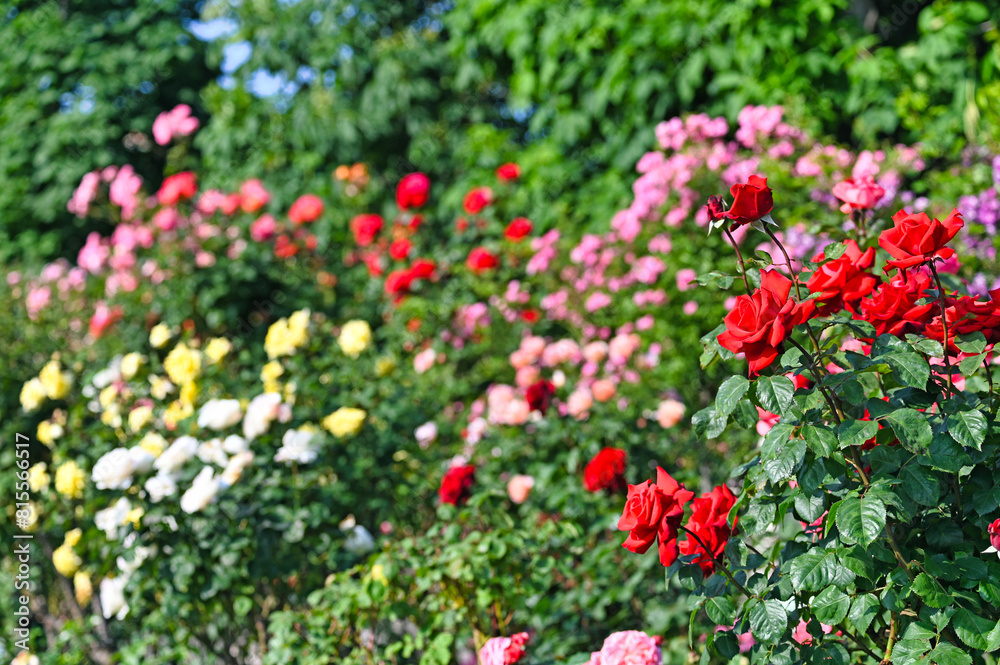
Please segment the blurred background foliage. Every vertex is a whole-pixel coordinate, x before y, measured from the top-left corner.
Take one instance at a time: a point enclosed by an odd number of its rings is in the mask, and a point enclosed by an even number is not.
[[[953,155],[966,145],[1000,140],[1000,1],[837,0],[668,2],[549,0],[469,0],[462,2],[401,2],[378,0],[207,0],[53,0],[15,3],[0,16],[0,41],[8,46],[0,70],[0,232],[4,237],[0,258],[74,256],[88,230],[64,208],[82,173],[109,163],[132,163],[142,175],[155,179],[169,156],[143,133],[157,112],[187,102],[207,124],[194,141],[206,169],[228,185],[250,176],[267,178],[286,205],[301,191],[326,187],[333,166],[362,160],[389,183],[415,169],[453,184],[454,207],[472,179],[514,154],[523,167],[527,211],[541,228],[565,225],[600,227],[627,201],[632,170],[655,124],[682,111],[705,111],[733,118],[745,104],[784,104],[790,122],[857,147],[884,140],[932,145],[932,154]]]

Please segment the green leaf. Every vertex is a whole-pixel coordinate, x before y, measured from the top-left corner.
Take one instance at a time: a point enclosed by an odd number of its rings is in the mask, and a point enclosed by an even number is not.
[[[955,345],[963,352],[969,354],[979,354],[983,352],[987,345],[987,341],[983,333],[978,331],[969,334],[961,335],[955,337]]]
[[[938,480],[934,473],[928,468],[914,464],[909,464],[901,470],[899,476],[903,491],[916,502],[925,506],[934,506],[938,503],[939,491]]]
[[[759,419],[759,414],[755,406],[747,399],[741,399],[738,403],[732,415],[736,423],[741,427],[745,429],[753,429],[756,425]]]
[[[724,658],[728,660],[733,658],[740,653],[740,645],[737,637],[733,630],[721,631],[715,634],[715,638],[713,646],[718,653]]]
[[[886,516],[884,504],[876,498],[854,496],[843,499],[836,517],[836,524],[842,538],[849,542],[857,543],[867,548],[881,533],[885,526]]]
[[[985,353],[977,355],[970,356],[963,359],[959,362],[958,367],[959,371],[966,377],[972,376],[983,364],[986,357]]]
[[[885,422],[889,424],[898,439],[907,450],[920,454],[928,449],[933,436],[933,432],[925,415],[913,409],[904,408],[894,411],[884,418]]]
[[[947,416],[947,425],[949,433],[956,442],[964,446],[973,447],[980,450],[988,428],[986,419],[980,411],[974,410],[956,412]]]
[[[845,253],[848,248],[848,244],[845,242],[836,242],[826,245],[823,250],[823,253],[825,260],[832,261],[838,259]]]
[[[773,643],[780,639],[787,627],[787,613],[784,607],[779,601],[770,599],[759,603],[752,608],[749,614],[751,632],[757,640],[765,644]]]
[[[710,620],[719,625],[732,625],[734,621],[736,609],[731,600],[725,597],[717,597],[709,598],[704,604],[704,608]]]
[[[771,377],[765,376],[759,378],[754,384],[755,396],[761,408],[772,413],[783,415],[792,404],[795,389],[793,382],[786,377],[780,375]]]
[[[911,334],[906,334],[906,340],[914,350],[926,355],[939,358],[943,356],[943,348],[940,342],[935,341],[922,336]]]
[[[881,604],[876,596],[869,594],[862,594],[853,599],[848,615],[849,620],[859,633],[866,633],[874,618],[878,615],[881,610]]]
[[[810,606],[816,618],[821,622],[832,625],[837,625],[846,618],[850,605],[850,598],[835,586],[829,586],[812,599]]]
[[[948,606],[953,598],[942,589],[938,582],[925,573],[921,572],[914,580],[912,584],[912,590],[918,594],[928,606],[935,608],[942,608]]]
[[[991,651],[997,648],[997,644],[991,644],[990,636],[997,626],[996,622],[977,615],[964,608],[958,608],[952,620],[952,627],[960,639],[968,646],[974,649],[986,651]]]
[[[855,578],[854,573],[840,564],[834,550],[820,549],[807,552],[793,559],[790,568],[791,581],[795,589],[801,591],[816,591],[832,585],[843,588],[850,584]]]
[[[734,375],[727,379],[720,387],[716,395],[715,410],[719,416],[727,416],[732,413],[740,400],[749,389],[750,383],[748,379],[741,375]]]
[[[829,457],[834,451],[838,449],[838,442],[836,433],[830,428],[823,426],[810,424],[806,424],[802,429],[802,435],[811,450],[817,455],[823,457]]]
[[[773,483],[787,479],[804,457],[807,447],[804,440],[796,438],[790,438],[792,428],[786,425],[779,431],[780,423],[768,433],[762,445],[761,454],[764,471]]]
[[[902,385],[921,389],[925,388],[930,377],[930,368],[928,362],[917,353],[892,353],[881,358],[891,367],[893,378]]]
[[[958,647],[947,642],[940,641],[930,654],[930,662],[936,665],[971,665],[973,661],[971,656]]]
[[[863,421],[848,418],[843,421],[838,428],[838,437],[841,449],[851,446],[859,446],[875,436],[878,431],[878,423],[874,421]]]

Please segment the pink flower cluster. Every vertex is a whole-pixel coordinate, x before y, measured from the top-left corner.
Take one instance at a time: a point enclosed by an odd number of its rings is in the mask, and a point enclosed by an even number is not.
[[[600,651],[592,653],[591,658],[585,665],[662,665],[662,655],[658,641],[641,631],[622,631],[613,633],[606,638]]]
[[[185,104],[180,104],[170,111],[160,113],[154,121],[152,131],[155,142],[159,145],[164,146],[170,143],[173,138],[181,136],[188,136],[194,133],[199,128],[199,120],[191,115],[192,108]]]

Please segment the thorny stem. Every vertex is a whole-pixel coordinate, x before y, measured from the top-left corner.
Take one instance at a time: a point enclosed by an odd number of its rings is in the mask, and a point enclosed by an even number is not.
[[[984,367],[988,384],[990,396],[989,399],[989,408],[995,415],[994,398],[994,390],[991,363],[988,353],[984,360]]]
[[[867,655],[875,660],[879,660],[878,656],[872,649],[867,646],[856,636],[852,634],[842,625],[838,626],[841,633],[846,636],[862,651]]]
[[[801,300],[800,284],[799,282],[797,273],[794,271],[790,257],[785,248],[768,226],[766,223],[763,226],[766,233],[780,250],[785,260],[788,271],[795,286],[796,293],[796,297]]]
[[[938,295],[941,311],[941,318],[944,338],[943,349],[944,362],[947,370],[948,392],[948,398],[954,391],[952,380],[952,370],[949,355],[949,337],[946,310],[947,309],[944,289],[933,261],[930,261],[929,266],[936,283],[938,291]]]
[[[718,569],[722,571],[725,576],[745,595],[749,598],[760,598],[752,593],[735,579],[726,566],[724,561],[715,556],[713,552],[696,533],[683,526],[679,526],[680,530],[684,531],[698,543],[705,551],[709,558],[715,562]]]
[[[909,578],[912,582],[915,577],[911,570],[910,565],[902,555],[901,551],[892,529],[891,523],[887,519],[886,526],[886,531],[890,545],[898,561],[904,568]]]
[[[747,294],[751,294],[752,290],[748,281],[743,257],[735,239],[728,228],[723,227],[724,232],[729,239],[736,253],[740,267],[741,275],[745,285]]]
[[[892,652],[895,642],[898,624],[897,615],[894,613],[890,613],[890,631],[887,645],[885,655],[881,663],[883,665],[888,665],[891,661]]]
[[[788,341],[805,355],[811,362],[811,367],[817,387],[824,396],[831,410],[833,417],[839,426],[843,418],[843,413],[837,405],[833,396],[826,387],[820,384],[822,374],[820,372],[817,359],[795,340],[789,336]]]

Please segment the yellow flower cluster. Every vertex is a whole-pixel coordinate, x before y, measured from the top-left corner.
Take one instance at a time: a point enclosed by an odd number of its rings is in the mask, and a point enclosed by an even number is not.
[[[57,572],[66,577],[72,577],[78,571],[82,561],[73,548],[79,541],[82,535],[81,530],[77,528],[68,532],[65,537],[64,543],[53,552],[52,559]]]
[[[220,361],[232,351],[232,345],[230,341],[224,338],[212,338],[207,344],[205,348],[205,354],[210,364],[214,364]]]
[[[48,447],[53,447],[56,440],[62,437],[64,433],[64,429],[61,424],[48,420],[46,420],[39,423],[36,434],[36,438]]]
[[[372,340],[372,332],[368,322],[361,320],[352,320],[345,324],[342,329],[338,339],[338,343],[342,351],[351,358],[357,358],[370,344]]]
[[[150,344],[155,348],[163,348],[172,337],[172,332],[169,326],[164,323],[160,323],[153,328],[150,333]]]
[[[151,406],[139,406],[131,410],[128,416],[129,427],[133,432],[137,432],[150,423],[153,419],[153,410]]]
[[[307,308],[296,312],[289,317],[280,319],[271,325],[265,339],[265,351],[270,359],[294,354],[296,350],[304,345],[308,339],[308,327],[310,312]]]
[[[77,499],[82,497],[86,479],[86,475],[73,460],[65,462],[56,469],[55,480],[55,488],[58,493],[72,499]]]
[[[34,465],[28,469],[28,481],[31,491],[37,493],[42,492],[48,488],[50,481],[50,477],[47,471],[47,465],[44,461]]]
[[[139,353],[134,352],[128,354],[123,357],[120,370],[123,378],[127,379],[131,379],[135,376],[146,359]]]
[[[168,444],[165,438],[156,432],[149,432],[141,439],[138,446],[156,458],[160,456],[166,448]]]
[[[46,398],[56,400],[65,398],[68,394],[73,382],[73,375],[68,372],[63,372],[57,360],[52,360],[43,368],[38,377],[32,378],[23,385],[20,394],[20,402],[25,412],[30,412],[38,409]]]
[[[77,571],[73,578],[75,595],[78,604],[85,607],[92,600],[93,588],[90,576],[84,571]]]
[[[185,343],[181,342],[174,347],[164,360],[164,368],[173,383],[183,386],[192,382],[200,376],[202,367],[202,353],[198,350],[189,348]]]
[[[357,408],[345,407],[341,407],[331,414],[325,417],[322,421],[323,427],[336,437],[343,438],[356,435],[360,431],[367,416],[366,411]]]
[[[281,392],[281,385],[278,378],[284,374],[284,369],[280,362],[276,360],[272,360],[263,366],[261,372],[261,379],[264,385],[264,392]]]

